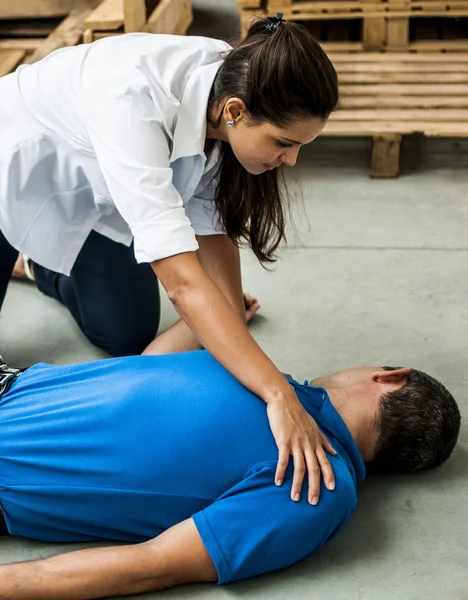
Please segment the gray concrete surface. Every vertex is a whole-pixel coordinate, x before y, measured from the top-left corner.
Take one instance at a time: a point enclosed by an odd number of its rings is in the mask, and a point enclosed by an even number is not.
[[[467,383],[468,336],[468,170],[468,142],[408,140],[403,149],[403,176],[395,181],[368,180],[369,142],[365,140],[320,140],[304,152],[290,180],[296,228],[290,227],[290,247],[282,249],[276,270],[265,272],[246,251],[243,255],[245,289],[261,298],[262,312],[252,325],[252,333],[278,366],[300,379],[354,365],[373,364],[408,365],[423,369],[441,379],[458,399],[465,421],[468,416]],[[229,598],[269,599],[386,600],[466,600],[468,596],[468,428],[463,424],[459,446],[447,464],[436,471],[413,476],[371,478],[360,488],[360,504],[348,527],[318,555],[282,572],[221,588],[212,585],[190,586],[158,594],[158,598],[218,600]],[[104,356],[84,339],[68,314],[60,305],[40,295],[30,284],[12,283],[0,319],[0,348],[7,361],[20,365],[42,360],[60,364],[89,360]],[[236,24],[234,8],[225,2],[212,7],[198,3],[193,32],[229,37]],[[46,556],[70,548],[0,537],[0,563]],[[163,306],[163,329],[173,322],[174,313],[166,300]]]

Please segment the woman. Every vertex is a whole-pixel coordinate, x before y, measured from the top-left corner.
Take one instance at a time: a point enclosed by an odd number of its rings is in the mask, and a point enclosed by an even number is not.
[[[132,34],[55,52],[40,62],[0,79],[0,226],[1,236],[0,303],[19,250],[33,259],[39,289],[65,303],[88,338],[114,354],[139,353],[157,332],[159,317],[158,279],[182,320],[152,343],[147,352],[171,352],[204,346],[229,371],[267,404],[267,414],[280,454],[275,482],[282,484],[290,454],[295,462],[292,499],[299,500],[304,474],[308,473],[310,503],[318,503],[321,472],[328,487],[334,489],[333,473],[323,448],[335,452],[302,407],[288,382],[257,345],[246,329],[238,246],[245,239],[261,262],[273,262],[275,250],[284,235],[284,219],[277,167],[294,165],[300,148],[317,137],[338,100],[336,73],[328,58],[303,27],[284,22],[280,14],[253,23],[242,43],[232,50],[225,42],[205,38]]]

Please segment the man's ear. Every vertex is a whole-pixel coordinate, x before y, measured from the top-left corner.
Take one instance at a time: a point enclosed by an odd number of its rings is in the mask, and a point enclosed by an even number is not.
[[[398,369],[389,371],[385,370],[377,371],[372,374],[372,380],[379,383],[385,383],[390,384],[403,385],[407,383],[409,375],[411,372],[411,368],[403,367]]]

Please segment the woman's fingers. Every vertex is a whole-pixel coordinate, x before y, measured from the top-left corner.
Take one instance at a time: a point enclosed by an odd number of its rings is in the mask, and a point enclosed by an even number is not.
[[[304,479],[307,473],[308,485],[308,501],[314,505],[319,503],[321,478],[323,478],[326,488],[332,491],[335,487],[335,480],[332,467],[324,449],[326,449],[332,454],[337,454],[327,439],[322,433],[314,420],[299,403],[271,402],[267,407],[269,422],[279,450],[278,462],[275,477],[275,483],[281,486],[284,480],[290,457],[292,455],[294,468],[291,492],[291,498],[296,501],[300,499]]]

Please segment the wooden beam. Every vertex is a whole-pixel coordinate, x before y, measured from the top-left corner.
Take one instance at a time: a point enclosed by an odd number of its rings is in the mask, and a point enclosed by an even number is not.
[[[420,109],[429,108],[461,108],[468,109],[468,96],[457,96],[453,97],[449,96],[393,96],[389,97],[381,96],[347,96],[340,99],[340,109],[356,109],[367,108],[371,109],[380,108],[388,108],[392,109],[401,108],[416,108]]]
[[[26,63],[31,64],[40,60],[53,51],[62,48],[77,45],[81,38],[85,27],[85,19],[90,14],[92,9],[88,8],[79,8],[73,10],[69,15],[43,42],[31,56],[27,59]]]
[[[341,95],[377,95],[381,96],[385,95],[390,96],[426,96],[430,95],[453,96],[464,96],[468,95],[468,84],[383,84],[367,85],[353,84],[342,86],[340,91]]]
[[[329,136],[360,137],[379,135],[386,133],[395,133],[403,135],[417,133],[422,133],[427,136],[454,137],[468,137],[468,123],[455,123],[451,122],[435,123],[424,121],[402,121],[398,122],[390,121],[329,121],[326,126],[321,135]]]
[[[398,83],[414,83],[431,84],[454,83],[464,83],[468,84],[468,72],[449,72],[445,73],[435,72],[437,73],[427,72],[418,73],[410,72],[396,72],[386,72],[378,73],[374,72],[368,73],[339,73],[339,81],[341,85],[352,84],[375,84]]]
[[[162,0],[150,17],[147,24],[144,29],[151,33],[165,33],[181,35],[185,34],[192,20],[192,10],[190,0]]]
[[[371,173],[371,178],[393,178],[398,176],[399,170],[399,162],[400,150],[402,135],[383,135],[381,136],[374,136],[373,141],[373,147]]]
[[[333,63],[371,63],[376,62],[380,63],[391,62],[430,62],[428,63],[439,62],[444,63],[448,62],[453,63],[453,62],[466,63],[468,60],[468,52],[452,54],[449,57],[444,54],[419,54],[407,52],[383,53],[346,53],[330,53],[329,56]]]
[[[146,23],[147,19],[147,12],[145,0],[124,0],[124,24],[125,32],[137,32],[142,30]]]
[[[88,16],[85,21],[85,28],[92,30],[115,30],[124,25],[124,9],[123,0],[104,0]]]
[[[72,10],[78,6],[81,0],[0,0],[0,19],[44,18],[65,16]]]
[[[463,123],[468,124],[468,110],[462,109],[447,109],[375,109],[339,110],[333,113],[330,118],[330,122],[345,121],[391,121],[395,122],[410,121],[415,121],[422,122],[427,121],[431,123],[436,122],[440,123],[444,122]]]
[[[21,62],[26,54],[26,51],[18,50],[0,50],[0,77],[6,75],[15,69],[17,65]]]
[[[431,73],[468,73],[468,63],[461,63],[453,61],[453,63],[448,56],[445,62],[431,62],[427,63],[419,62],[378,62],[374,63],[364,62],[359,62],[359,57],[356,57],[356,63],[351,63],[335,62],[335,68],[339,74],[347,74],[351,73],[364,74],[403,73],[414,73],[418,74]]]
[[[20,39],[0,39],[0,50],[16,50],[33,51],[37,49],[37,48],[43,40],[39,38],[22,38]]]

